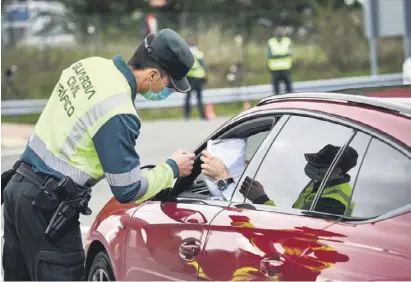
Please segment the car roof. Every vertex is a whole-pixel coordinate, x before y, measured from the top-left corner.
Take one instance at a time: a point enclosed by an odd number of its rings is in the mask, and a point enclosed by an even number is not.
[[[398,114],[407,116],[411,118],[411,98],[400,98],[378,97],[372,97],[356,95],[345,94],[335,93],[293,93],[295,94],[274,95],[261,100],[256,106],[260,106],[272,102],[283,100],[304,100],[323,101],[327,101],[361,105],[366,106],[387,110]]]
[[[250,114],[257,114],[269,110],[304,110],[318,112],[353,121],[360,124],[383,133],[405,145],[409,148],[411,147],[411,98],[391,98],[371,97],[334,93],[293,93],[267,97],[259,102],[257,106],[240,114],[238,118]]]

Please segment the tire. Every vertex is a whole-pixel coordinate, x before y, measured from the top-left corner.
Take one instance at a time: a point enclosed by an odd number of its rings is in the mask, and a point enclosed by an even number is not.
[[[109,257],[105,251],[102,251],[97,254],[93,260],[87,279],[89,281],[115,281],[115,279],[111,265]]]

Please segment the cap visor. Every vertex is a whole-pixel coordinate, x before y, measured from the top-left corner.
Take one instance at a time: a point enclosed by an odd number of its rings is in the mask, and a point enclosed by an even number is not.
[[[170,75],[169,79],[170,77],[171,84],[174,89],[178,92],[185,93],[189,92],[191,89],[191,87],[186,77],[179,79],[172,78]]]

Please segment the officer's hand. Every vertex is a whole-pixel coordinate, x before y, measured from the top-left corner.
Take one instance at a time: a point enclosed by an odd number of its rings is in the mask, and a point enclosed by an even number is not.
[[[194,162],[195,154],[182,150],[178,150],[170,157],[177,163],[179,170],[179,175],[180,177],[184,177],[190,175],[192,171]]]
[[[249,177],[246,177],[242,184],[240,189],[240,193],[245,197],[247,197],[250,201],[254,201],[265,194],[264,188],[263,187],[259,181],[253,180]]]

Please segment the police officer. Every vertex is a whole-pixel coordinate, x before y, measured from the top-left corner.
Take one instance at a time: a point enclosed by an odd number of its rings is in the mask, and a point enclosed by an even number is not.
[[[19,68],[15,65],[10,66],[12,67],[7,68],[5,73],[6,79],[7,94],[8,93],[10,93],[9,96],[12,99],[20,98],[20,93],[15,84],[15,76],[18,69]]]
[[[167,98],[173,91],[188,92],[191,88],[185,76],[194,63],[194,59],[184,40],[174,30],[164,29],[145,38],[127,63],[120,55],[110,59],[95,57],[83,59],[73,64],[63,71],[38,122],[25,150],[13,170],[2,175],[2,181],[9,181],[4,191],[4,239],[3,264],[5,280],[84,280],[84,252],[78,218],[80,212],[87,212],[86,205],[90,195],[84,192],[105,176],[115,198],[122,203],[140,203],[151,198],[172,184],[173,178],[190,175],[194,161],[194,154],[179,150],[166,160],[149,171],[140,171],[140,159],[135,149],[136,141],[140,133],[141,122],[133,105],[136,94],[150,100],[161,100]],[[68,220],[61,229],[58,224],[51,226],[54,217]],[[46,230],[51,230],[48,236]]]
[[[350,176],[347,172],[357,165],[358,154],[355,149],[349,146],[344,152],[329,178],[316,207],[316,211],[343,215],[348,208],[348,216],[352,213],[354,207],[353,203],[349,204],[352,193],[352,188],[350,184]],[[306,175],[311,179],[302,191],[297,199],[293,204],[293,208],[306,210],[310,209],[312,203],[320,186],[322,181],[332,162],[339,151],[340,147],[329,144],[316,153],[304,154],[307,161],[304,171]],[[215,180],[222,180],[223,184],[227,185],[236,185],[231,183],[232,179],[228,170],[221,160],[213,156],[208,152],[204,150],[201,160],[203,161],[202,168],[202,173],[207,176]],[[275,206],[275,202],[268,198],[261,183],[248,177],[246,177],[239,190],[241,194],[255,204],[262,204]]]
[[[315,210],[319,212],[330,213],[338,215],[344,215],[346,210],[349,216],[352,214],[354,206],[353,202],[350,203],[353,190],[349,182],[351,178],[347,172],[357,165],[358,155],[356,150],[348,145],[329,178],[320,197],[316,206]],[[323,179],[331,164],[341,147],[328,144],[316,153],[309,153],[304,155],[307,162],[304,170],[306,175],[311,179],[301,192],[299,196],[292,207],[298,209],[309,210]],[[257,181],[250,178],[246,178],[242,185],[240,192],[255,204],[263,204],[275,206],[274,201],[270,200],[265,193],[262,185]]]
[[[188,80],[193,90],[196,91],[197,99],[197,104],[199,113],[201,118],[205,120],[206,118],[204,110],[204,107],[202,99],[202,93],[206,78],[205,63],[204,58],[204,54],[195,44],[193,39],[190,39],[189,44],[190,49],[195,59],[193,66],[187,75]],[[188,119],[190,118],[191,110],[191,103],[190,105],[191,93],[193,91],[189,91],[186,95],[185,108],[185,118]]]
[[[290,71],[292,67],[292,43],[291,39],[283,35],[283,31],[282,28],[277,28],[274,33],[275,36],[268,40],[268,68],[271,73],[272,79],[273,90],[275,95],[279,95],[279,82],[284,81],[286,88],[287,93],[292,92],[292,84],[291,75]]]

